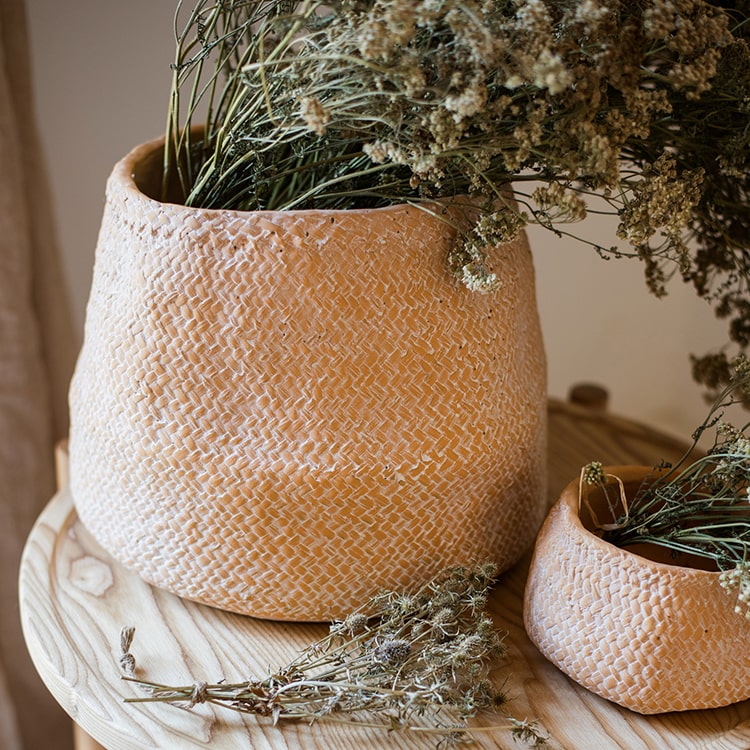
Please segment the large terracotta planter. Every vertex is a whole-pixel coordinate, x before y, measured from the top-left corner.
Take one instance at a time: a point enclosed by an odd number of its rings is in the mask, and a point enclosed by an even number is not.
[[[605,542],[590,532],[591,523],[586,509],[579,514],[579,480],[568,485],[542,527],[535,548],[525,593],[524,622],[530,638],[549,660],[577,682],[602,697],[643,714],[710,708],[727,705],[750,697],[750,621],[733,611],[737,600],[720,586],[718,572],[678,566],[647,558]],[[645,467],[611,467],[604,470],[622,478],[633,491],[649,470]],[[590,492],[590,499],[599,518],[607,517],[598,492]],[[654,547],[648,554],[659,557]]]
[[[507,569],[531,543],[543,516],[545,489],[545,361],[536,310],[532,262],[525,240],[500,248],[502,289],[488,296],[468,292],[446,269],[446,254],[455,235],[447,223],[409,206],[361,211],[242,212],[193,209],[155,201],[161,161],[160,143],[138,147],[116,166],[109,182],[86,321],[85,340],[71,388],[70,474],[72,491],[80,518],[107,552],[150,582],[187,598],[239,612],[275,619],[328,620],[359,606],[381,588],[420,585],[445,566],[489,557]]]

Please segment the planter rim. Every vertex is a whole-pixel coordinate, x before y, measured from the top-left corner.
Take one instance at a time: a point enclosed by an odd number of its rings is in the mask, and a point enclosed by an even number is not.
[[[709,579],[718,579],[721,571],[713,571],[687,566],[656,561],[641,555],[637,552],[622,548],[604,540],[585,527],[580,517],[579,479],[575,478],[563,490],[556,504],[566,521],[587,543],[595,546],[610,555],[621,559],[634,555],[642,561],[643,566],[661,574],[673,573],[677,570],[684,571],[692,575]],[[605,473],[615,475],[624,482],[641,480],[649,473],[655,470],[653,466],[638,465],[608,466],[604,465],[603,469]]]
[[[369,214],[382,214],[416,210],[422,210],[430,214],[437,214],[429,206],[445,209],[456,206],[455,198],[431,199],[404,201],[385,206],[369,208],[335,209],[326,208],[316,209],[271,209],[249,210],[194,207],[173,201],[163,201],[148,194],[140,185],[146,180],[139,180],[136,168],[162,151],[165,139],[161,136],[135,146],[115,164],[110,179],[115,179],[122,185],[128,194],[155,206],[170,206],[175,211],[208,216],[219,215],[240,218],[255,217],[276,217],[283,215],[298,217],[336,217]],[[158,163],[161,169],[161,159]]]

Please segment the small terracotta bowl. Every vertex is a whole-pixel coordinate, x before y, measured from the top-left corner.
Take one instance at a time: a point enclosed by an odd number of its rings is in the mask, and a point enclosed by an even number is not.
[[[713,708],[750,698],[750,621],[735,612],[736,598],[719,585],[719,572],[685,567],[657,561],[607,543],[593,533],[588,510],[579,511],[579,480],[570,483],[550,512],[538,536],[525,592],[524,621],[528,635],[544,656],[575,681],[599,696],[642,714]],[[630,466],[604,468],[622,479],[627,493],[635,490],[651,468]],[[600,519],[605,517],[602,492],[589,492],[589,501]]]

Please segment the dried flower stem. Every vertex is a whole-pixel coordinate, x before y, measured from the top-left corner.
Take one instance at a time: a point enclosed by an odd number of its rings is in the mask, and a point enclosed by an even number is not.
[[[171,686],[143,680],[126,671],[124,680],[135,683],[146,692],[146,696],[125,699],[130,702],[175,702],[192,706],[202,703],[221,705],[234,711],[272,718],[274,723],[284,720],[331,721],[369,728],[437,735],[444,744],[468,739],[473,732],[508,731],[532,745],[541,747],[547,739],[534,723],[507,716],[502,724],[491,727],[468,727],[467,721],[483,709],[499,709],[506,699],[488,680],[489,662],[504,652],[501,638],[483,609],[495,570],[491,565],[452,569],[413,594],[385,593],[376,597],[364,607],[331,626],[328,636],[313,644],[282,669],[263,679],[230,684],[223,683]],[[135,664],[129,650],[133,632],[121,638],[122,664]]]

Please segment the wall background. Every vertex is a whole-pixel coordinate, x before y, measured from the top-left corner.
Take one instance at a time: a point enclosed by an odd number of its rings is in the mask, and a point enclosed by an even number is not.
[[[82,330],[106,179],[113,164],[136,144],[161,135],[164,127],[173,48],[171,23],[177,0],[27,0],[37,112],[49,169],[65,271],[63,282],[70,287],[79,335]],[[706,413],[700,390],[690,378],[688,354],[702,354],[725,341],[725,325],[714,319],[712,311],[678,280],[671,285],[669,297],[659,301],[648,295],[638,261],[602,261],[585,245],[558,239],[543,230],[533,229],[529,232],[537,269],[539,307],[547,347],[550,395],[565,398],[571,384],[585,380],[605,384],[611,393],[610,412],[636,418],[672,434],[687,437]],[[579,228],[589,237],[596,237],[604,246],[614,242],[614,222],[592,218]]]

